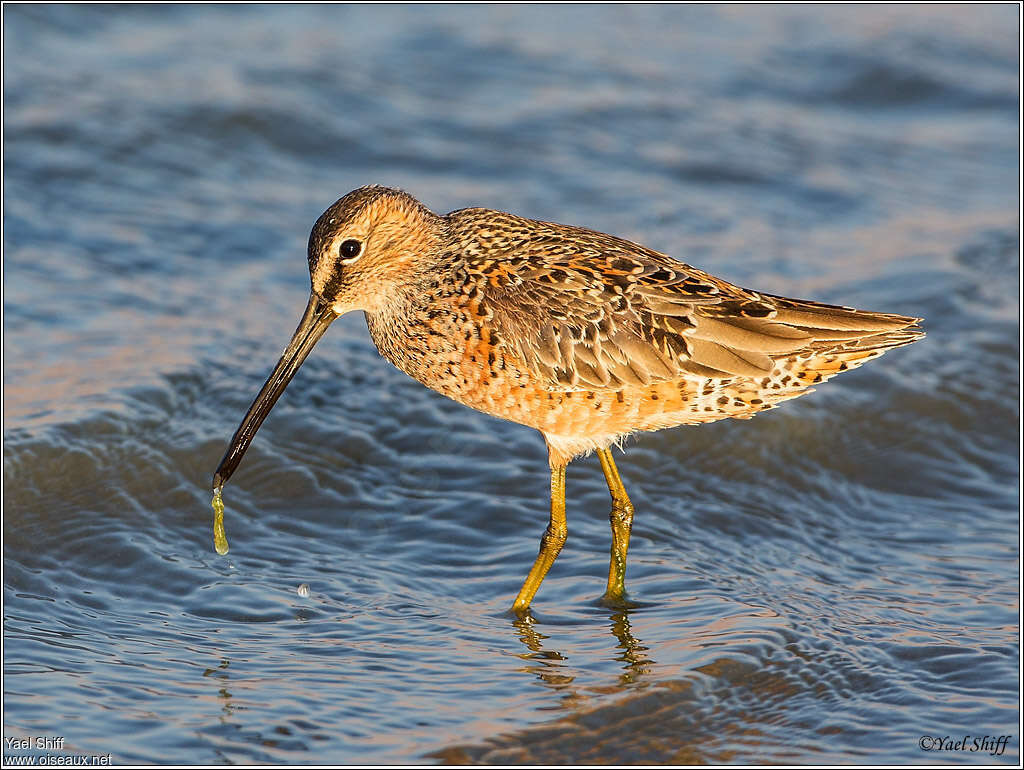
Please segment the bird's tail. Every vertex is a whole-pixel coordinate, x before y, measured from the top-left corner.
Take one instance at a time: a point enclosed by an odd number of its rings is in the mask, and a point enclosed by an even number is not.
[[[770,320],[810,335],[804,347],[787,355],[775,358],[775,368],[762,382],[762,388],[770,394],[772,404],[803,394],[807,389],[840,373],[854,369],[894,348],[909,344],[923,337],[924,332],[919,325],[922,318],[866,311],[814,302],[772,297],[777,312]]]

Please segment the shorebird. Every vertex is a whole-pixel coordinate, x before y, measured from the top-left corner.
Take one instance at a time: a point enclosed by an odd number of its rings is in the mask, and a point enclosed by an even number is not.
[[[433,390],[479,411],[538,429],[546,440],[550,470],[550,516],[537,557],[512,607],[523,615],[566,540],[565,477],[567,463],[581,454],[596,450],[610,492],[612,543],[605,602],[625,604],[625,568],[634,511],[612,456],[611,446],[631,433],[733,418],[745,419],[810,391],[812,386],[923,336],[917,318],[799,300],[744,289],[639,244],[589,229],[529,219],[485,208],[466,208],[440,216],[402,190],[373,185],[356,189],[335,202],[317,220],[308,239],[311,297],[290,343],[239,426],[213,478],[215,502],[276,400],[332,321],[351,310],[363,310],[376,349],[399,369]]]

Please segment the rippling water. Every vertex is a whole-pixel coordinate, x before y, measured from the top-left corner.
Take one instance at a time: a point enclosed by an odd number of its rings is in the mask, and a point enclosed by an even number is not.
[[[111,754],[114,763],[379,762],[1019,762],[1018,12],[1017,7],[411,7],[25,6],[4,7],[4,736],[65,738],[63,754]],[[306,300],[305,236],[320,211],[349,189],[372,181],[406,188],[438,212],[476,204],[610,231],[672,254],[747,287],[926,318],[928,337],[756,420],[650,433],[629,444],[620,466],[637,509],[628,580],[638,608],[618,613],[597,606],[608,564],[607,490],[593,457],[569,467],[569,541],[536,599],[532,623],[507,615],[547,520],[544,442],[532,431],[475,413],[420,387],[379,358],[357,315],[336,323],[273,412],[227,491],[228,557],[213,553],[208,483],[229,437],[289,336]],[[1011,736],[1006,753],[921,748],[921,737]]]

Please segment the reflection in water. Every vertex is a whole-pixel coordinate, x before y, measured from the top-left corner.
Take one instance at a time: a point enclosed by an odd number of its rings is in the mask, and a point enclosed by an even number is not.
[[[227,670],[231,663],[226,659],[222,659],[217,668],[208,668],[204,670],[202,675],[205,677],[213,677],[222,681],[222,685],[218,691],[217,696],[224,701],[221,722],[225,723],[237,707],[232,702],[232,695],[226,686],[230,676]]]
[[[570,658],[562,652],[545,646],[545,640],[552,638],[536,630],[536,621],[532,616],[527,615],[512,622],[519,639],[528,650],[517,656],[531,663],[521,670],[534,675],[547,685],[559,690],[565,690],[577,677],[568,671],[567,663]],[[618,642],[616,646],[619,651],[613,658],[625,664],[617,686],[599,688],[602,694],[610,694],[635,684],[645,675],[649,674],[654,663],[646,654],[649,648],[645,646],[632,633],[628,610],[620,609],[611,613],[609,619],[611,632]],[[573,691],[564,695],[561,706],[570,707],[583,700],[579,692]]]
[[[527,650],[516,656],[530,664],[520,670],[534,675],[544,684],[559,694],[558,706],[541,709],[567,711],[565,716],[540,728],[530,727],[515,733],[494,736],[481,745],[455,745],[424,755],[445,764],[542,764],[546,761],[554,762],[567,751],[578,760],[584,756],[594,763],[604,763],[603,746],[608,741],[590,733],[593,726],[585,722],[587,715],[595,714],[594,695],[607,696],[637,691],[636,685],[651,672],[655,662],[646,655],[648,649],[632,632],[628,609],[613,610],[607,619],[615,642],[614,647],[607,647],[608,657],[625,664],[616,684],[605,686],[570,686],[578,679],[569,669],[570,656],[547,645],[551,637],[537,630],[535,618],[528,614],[512,621],[515,633]],[[616,726],[609,734],[617,736],[613,741],[631,743],[631,735],[644,735],[644,729],[634,720],[648,721],[643,708],[637,713],[629,696],[603,708],[615,710],[610,717],[601,716],[596,723]],[[680,683],[680,689],[688,695],[690,683]],[[587,624],[588,628],[596,630],[595,624]]]
[[[679,677],[658,679],[653,673],[654,662],[646,656],[647,648],[632,634],[628,610],[611,614],[611,629],[618,642],[616,659],[626,664],[616,686],[589,688],[589,692],[620,697],[562,699],[563,716],[547,723],[489,737],[477,745],[454,745],[429,755],[449,764],[554,764],[569,757],[576,764],[717,764],[744,760],[785,762],[790,755],[788,747],[772,744],[772,729],[789,718],[789,712],[805,696],[799,685],[803,680],[784,664],[742,656],[722,656]],[[527,621],[515,623],[531,652],[521,657],[532,658],[539,651],[550,661],[551,653],[543,649],[544,638]],[[802,750],[818,757],[828,756],[830,737],[841,729],[828,722],[816,733],[824,737],[819,741],[808,741]],[[649,686],[635,686],[645,676]],[[550,685],[552,679],[542,674],[542,681]],[[558,655],[561,666],[568,658]]]
[[[623,609],[614,613],[610,616],[612,632],[619,641],[619,647],[622,651],[616,659],[626,664],[620,679],[620,685],[634,684],[644,675],[649,674],[654,662],[644,654],[649,650],[632,634],[628,610]]]
[[[560,651],[545,649],[543,642],[549,636],[539,633],[534,627],[535,620],[529,615],[513,620],[513,625],[520,640],[529,651],[518,655],[522,660],[534,662],[521,670],[536,675],[543,683],[558,689],[563,689],[574,681],[575,677],[561,672],[562,663],[569,659]]]

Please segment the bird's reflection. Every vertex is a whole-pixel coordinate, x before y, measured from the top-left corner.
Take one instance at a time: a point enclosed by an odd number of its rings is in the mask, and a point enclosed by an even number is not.
[[[534,675],[547,686],[560,691],[569,699],[575,698],[576,692],[567,692],[576,678],[567,665],[568,656],[550,645],[551,636],[538,631],[536,621],[531,614],[513,620],[513,626],[520,641],[527,649],[517,656],[528,663],[522,670]],[[618,680],[618,688],[635,684],[645,675],[649,674],[655,662],[647,656],[648,649],[632,632],[628,609],[616,609],[609,616],[610,631],[618,643],[614,659],[624,664]]]
[[[624,609],[613,612],[610,617],[612,634],[619,640],[620,652],[616,659],[626,664],[620,677],[620,684],[625,685],[635,683],[644,675],[649,674],[654,662],[646,654],[649,649],[638,639],[632,633],[628,610]]]
[[[566,656],[556,650],[545,648],[544,641],[550,637],[535,630],[535,621],[530,615],[512,621],[518,637],[528,651],[518,655],[522,660],[531,662],[522,670],[535,674],[543,683],[558,689],[563,689],[572,683],[575,677],[566,673],[562,668],[562,662],[567,660]]]
[[[226,659],[222,659],[217,668],[208,668],[204,670],[203,677],[210,677],[219,680],[223,683],[218,692],[218,697],[224,701],[222,709],[223,710],[222,721],[231,716],[235,708],[232,702],[232,694],[227,688],[227,683],[230,678],[230,675],[227,670],[231,663]]]

